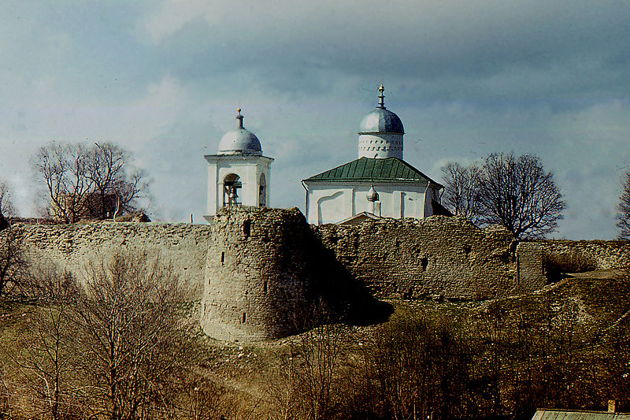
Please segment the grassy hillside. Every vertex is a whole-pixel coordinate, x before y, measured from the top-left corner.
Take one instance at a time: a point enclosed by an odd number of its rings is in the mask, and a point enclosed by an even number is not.
[[[576,275],[531,294],[481,302],[391,302],[396,310],[387,323],[363,327],[329,325],[286,339],[254,344],[226,343],[199,336],[199,356],[191,367],[196,379],[183,383],[176,416],[180,418],[285,418],[427,418],[489,418],[528,419],[536,407],[603,409],[608,398],[625,399],[630,395],[630,276],[622,272],[594,272]],[[2,409],[18,417],[27,411],[23,396],[14,394],[21,388],[11,385],[19,376],[19,367],[10,361],[21,350],[15,346],[24,341],[25,324],[41,306],[3,301],[0,305],[0,356],[5,387]]]

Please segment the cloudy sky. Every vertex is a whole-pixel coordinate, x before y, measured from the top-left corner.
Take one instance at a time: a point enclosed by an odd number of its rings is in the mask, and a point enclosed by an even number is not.
[[[234,126],[235,107],[243,107],[245,126],[258,135],[266,155],[273,157],[271,194],[274,207],[304,206],[304,193],[299,180],[356,158],[358,121],[376,105],[377,84],[385,83],[388,108],[399,114],[405,126],[405,159],[439,181],[441,165],[450,160],[469,162],[491,152],[535,153],[553,173],[569,205],[556,237],[577,238],[614,238],[616,209],[623,173],[630,168],[630,2],[623,0],[456,0],[321,0],[317,1],[117,0],[2,0],[0,7],[0,176],[11,183],[19,210],[26,215],[33,212],[34,183],[28,160],[37,148],[50,141],[112,141],[134,152],[137,165],[147,169],[153,180],[152,214],[156,220],[185,221],[192,212],[198,221],[204,213],[206,189],[204,154],[215,153],[220,136]]]

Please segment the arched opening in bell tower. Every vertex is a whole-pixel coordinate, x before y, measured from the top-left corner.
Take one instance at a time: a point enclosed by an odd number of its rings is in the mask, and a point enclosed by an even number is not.
[[[223,181],[223,207],[234,206],[240,205],[241,201],[240,195],[242,184],[238,175],[232,173],[226,176]]]
[[[266,178],[264,173],[260,175],[259,186],[259,206],[262,207],[266,207],[267,205],[267,191]]]

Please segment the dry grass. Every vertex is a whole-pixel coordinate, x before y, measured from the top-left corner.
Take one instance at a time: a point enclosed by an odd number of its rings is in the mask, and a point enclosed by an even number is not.
[[[224,415],[231,419],[268,419],[291,418],[313,418],[304,407],[304,390],[297,374],[304,368],[304,351],[322,340],[338,340],[339,352],[334,362],[333,394],[329,404],[327,418],[352,418],[350,414],[355,409],[355,418],[367,418],[384,407],[377,401],[362,401],[360,395],[368,395],[363,388],[369,370],[365,363],[365,356],[375,351],[372,342],[389,334],[392,338],[410,321],[424,325],[445,325],[455,339],[466,337],[466,345],[471,354],[469,380],[496,384],[501,391],[497,400],[486,399],[474,389],[466,391],[480,410],[513,418],[527,418],[531,404],[545,403],[551,405],[600,409],[608,397],[630,395],[630,386],[616,377],[630,362],[630,337],[628,315],[630,311],[630,276],[620,271],[563,280],[536,293],[484,302],[393,302],[396,312],[383,324],[361,327],[328,325],[309,332],[279,340],[257,343],[229,343],[203,338],[204,356],[194,370],[199,379],[192,388],[186,390],[182,400],[208,414],[207,419]],[[35,305],[0,301],[0,360],[6,361],[29,314],[40,309]],[[533,379],[544,368],[549,375],[541,378],[560,389],[570,386],[572,396],[555,391],[541,399],[533,389],[513,380],[531,375]],[[20,409],[21,400],[14,395],[7,401],[15,416]],[[2,370],[5,380],[15,377],[11,365],[3,361]],[[543,366],[539,364],[537,344],[549,350]],[[198,389],[210,389],[201,399]],[[487,376],[496,367],[497,377]],[[375,411],[359,413],[359,407]],[[563,374],[553,377],[555,369]],[[470,418],[483,414],[478,412]]]

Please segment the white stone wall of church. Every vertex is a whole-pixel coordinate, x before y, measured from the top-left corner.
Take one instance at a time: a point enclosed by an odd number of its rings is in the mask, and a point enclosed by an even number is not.
[[[239,176],[243,187],[239,190],[239,202],[244,206],[259,206],[259,198],[260,176],[264,173],[266,180],[266,206],[270,206],[270,187],[271,183],[270,170],[270,164],[261,159],[253,158],[250,160],[231,160],[227,159],[209,163],[208,168],[208,215],[215,215],[219,209],[223,207],[223,182],[226,177],[231,174],[235,174]]]
[[[217,165],[213,162],[208,162],[208,172],[207,195],[207,213],[210,217],[216,214],[217,210],[218,195],[216,187],[218,183],[217,176]]]
[[[372,213],[372,204],[367,199],[367,194],[372,184],[331,183],[324,185],[310,185],[308,193],[308,200],[307,219],[310,224],[319,224],[336,223],[351,217],[362,212]],[[375,188],[379,195],[381,211],[379,215],[383,217],[400,218],[404,217],[413,218],[425,218],[425,186],[404,184],[395,185],[387,185],[375,183]]]

